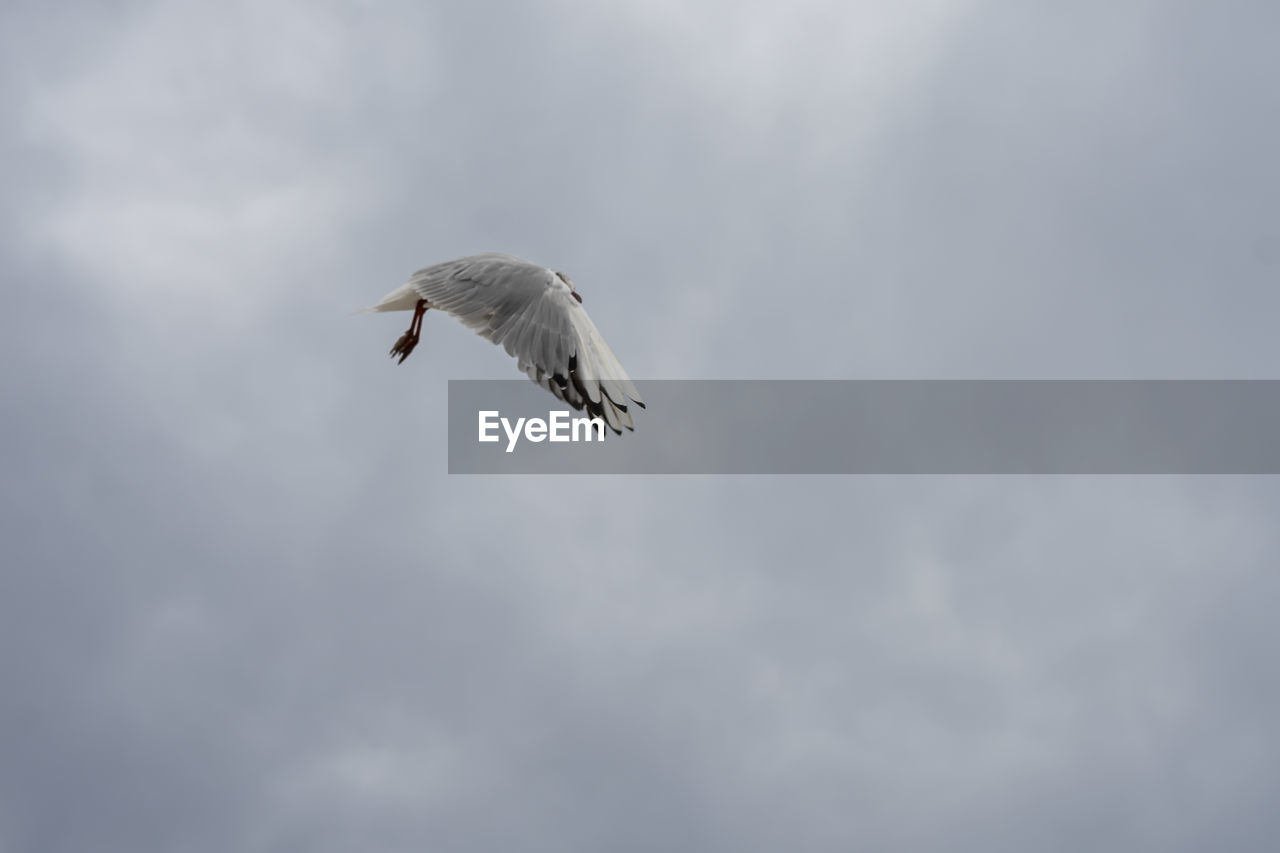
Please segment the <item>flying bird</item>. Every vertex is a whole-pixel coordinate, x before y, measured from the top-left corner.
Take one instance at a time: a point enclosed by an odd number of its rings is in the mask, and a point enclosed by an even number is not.
[[[501,345],[530,379],[575,409],[603,419],[615,433],[634,428],[629,405],[645,406],[636,388],[582,306],[582,300],[569,276],[508,254],[488,253],[454,259],[416,271],[407,282],[364,311],[414,311],[410,326],[389,351],[402,364],[418,344],[424,312],[434,307],[447,313],[492,342]]]

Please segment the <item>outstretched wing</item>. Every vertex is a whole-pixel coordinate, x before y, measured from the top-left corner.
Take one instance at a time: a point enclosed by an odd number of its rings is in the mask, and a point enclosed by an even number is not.
[[[468,257],[422,269],[412,276],[407,284],[432,307],[447,312],[515,357],[519,368],[535,382],[576,409],[601,418],[616,432],[634,428],[628,405],[644,405],[638,391],[574,294],[567,276],[510,255],[495,253]]]

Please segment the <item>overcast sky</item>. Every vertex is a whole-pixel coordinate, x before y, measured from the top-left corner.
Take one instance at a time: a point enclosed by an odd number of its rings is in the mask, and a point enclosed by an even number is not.
[[[447,379],[518,376],[509,357],[443,315],[428,314],[415,357],[398,367],[385,356],[408,315],[350,316],[428,264],[479,251],[508,251],[571,273],[609,344],[635,378],[1279,378],[1280,142],[1280,7],[1272,2],[929,0],[432,4],[373,0],[82,3],[11,0],[0,15],[0,267],[8,306],[0,315],[0,852],[297,851],[1253,850],[1274,847],[1280,787],[1279,487],[1273,478],[448,477],[445,440]]]

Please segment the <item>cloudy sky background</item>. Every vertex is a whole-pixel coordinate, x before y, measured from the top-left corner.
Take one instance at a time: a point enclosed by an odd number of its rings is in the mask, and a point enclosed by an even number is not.
[[[602,332],[636,378],[1278,378],[1280,105],[1275,3],[969,1],[756,3],[64,2],[16,0],[0,11],[0,261],[8,307],[1,315],[0,851],[817,850],[1262,850],[1280,830],[1277,526],[1280,490],[1272,478],[447,477],[443,410],[447,379],[514,376],[507,356],[444,317],[428,315],[420,349],[400,368],[385,357],[408,315],[349,317],[426,264],[477,251],[506,250],[570,272]]]

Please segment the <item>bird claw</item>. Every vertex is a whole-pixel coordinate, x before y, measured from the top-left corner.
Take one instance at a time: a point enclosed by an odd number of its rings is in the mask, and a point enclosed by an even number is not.
[[[408,330],[402,335],[390,351],[390,356],[394,358],[399,355],[399,363],[403,363],[408,357],[416,346],[419,340],[422,319],[429,306],[425,299],[419,298],[415,307],[413,319]]]
[[[398,363],[402,363],[412,353],[418,342],[419,338],[411,332],[405,332],[399,339],[390,351],[390,357],[395,358],[398,354],[400,357]]]

